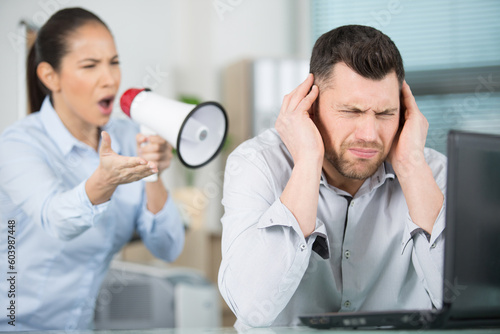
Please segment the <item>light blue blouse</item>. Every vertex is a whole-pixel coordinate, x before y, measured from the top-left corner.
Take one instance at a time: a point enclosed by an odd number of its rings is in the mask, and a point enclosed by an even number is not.
[[[95,303],[100,286],[113,256],[130,240],[136,229],[147,247],[156,256],[167,261],[172,261],[181,253],[184,242],[184,229],[177,209],[170,196],[162,210],[155,215],[147,210],[144,186],[144,180],[119,186],[108,202],[98,205],[92,205],[85,192],[85,182],[96,169],[99,163],[99,154],[92,148],[73,137],[63,124],[47,97],[40,111],[31,115],[9,127],[0,138],[0,276],[0,309],[0,330],[61,329],[85,329],[92,326]],[[135,156],[137,126],[128,119],[111,119],[103,129],[110,133],[112,149],[120,155]],[[15,303],[15,327],[8,324],[9,306],[13,299]],[[12,290],[8,278],[15,276],[15,297],[8,297],[8,292]],[[15,247],[15,253],[8,253],[8,235],[16,239],[10,238]],[[15,255],[14,267],[8,261],[9,255]],[[9,233],[9,226],[15,226],[14,233]]]

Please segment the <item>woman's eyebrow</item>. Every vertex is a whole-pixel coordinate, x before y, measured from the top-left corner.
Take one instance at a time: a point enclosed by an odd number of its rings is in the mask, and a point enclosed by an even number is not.
[[[98,59],[90,57],[89,58],[85,58],[78,61],[79,63],[88,61],[97,63],[101,61],[101,59]],[[114,60],[118,58],[118,55],[113,55],[115,56],[111,57],[111,60]]]

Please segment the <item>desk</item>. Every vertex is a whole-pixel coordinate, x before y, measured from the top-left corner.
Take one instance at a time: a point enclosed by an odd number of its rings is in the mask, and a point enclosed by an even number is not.
[[[317,330],[305,327],[298,327],[288,328],[279,327],[275,328],[256,328],[243,332],[238,333],[234,328],[182,328],[135,330],[124,330],[90,331],[58,331],[24,332],[31,334],[69,334],[67,333],[76,334],[160,334],[249,334],[290,334],[294,333],[301,334],[348,334],[371,334],[375,333],[380,334],[396,334],[400,333],[411,334],[415,333],[438,334],[448,333],[471,334],[487,334],[500,333],[500,328],[488,329],[445,330],[432,330],[428,331],[416,330],[342,330],[335,329],[329,330]]]

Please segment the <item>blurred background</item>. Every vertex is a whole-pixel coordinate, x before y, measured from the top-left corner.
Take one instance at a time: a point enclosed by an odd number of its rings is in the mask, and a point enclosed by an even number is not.
[[[431,124],[426,145],[446,154],[446,138],[449,128],[500,134],[500,2],[495,0],[446,0],[440,1],[372,0],[143,0],[0,0],[0,97],[2,104],[0,115],[0,131],[26,115],[25,61],[27,49],[40,26],[57,10],[67,7],[83,7],[95,13],[105,21],[115,37],[122,69],[122,81],[118,96],[130,87],[147,87],[164,96],[185,101],[220,101],[229,115],[229,135],[222,154],[208,165],[196,170],[189,170],[176,159],[162,177],[182,212],[187,229],[186,246],[180,258],[173,265],[154,260],[139,239],[132,240],[116,258],[97,303],[97,324],[101,328],[140,328],[147,325],[155,327],[232,326],[235,319],[218,294],[216,286],[220,254],[223,171],[226,157],[238,144],[272,126],[279,111],[283,96],[295,88],[307,76],[309,56],[314,42],[322,33],[344,24],[362,24],[376,27],[392,38],[402,53],[409,84],[420,108]],[[124,117],[116,102],[113,116]]]

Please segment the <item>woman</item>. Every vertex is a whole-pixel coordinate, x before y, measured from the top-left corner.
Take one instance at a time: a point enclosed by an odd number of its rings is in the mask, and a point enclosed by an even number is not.
[[[106,25],[94,14],[79,8],[68,8],[55,13],[40,30],[28,60],[28,85],[32,111],[39,110],[5,130],[0,139],[0,238],[7,240],[7,235],[13,236],[9,254],[3,239],[0,248],[1,268],[5,268],[8,256],[15,253],[14,266],[1,272],[15,272],[15,297],[8,300],[15,305],[15,327],[8,323],[12,318],[0,322],[0,330],[59,329],[85,329],[91,327],[97,294],[112,258],[137,230],[148,248],[154,255],[167,261],[173,261],[181,252],[184,241],[184,230],[178,213],[160,178],[155,182],[135,182],[156,172],[160,173],[169,166],[172,155],[170,146],[159,136],[145,137],[137,134],[137,127],[129,120],[109,119],[120,82],[119,61],[113,38]],[[6,296],[10,286],[3,278],[0,284],[1,296]]]

